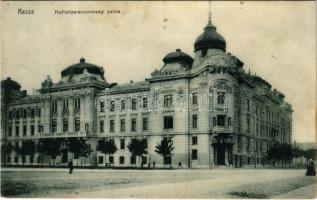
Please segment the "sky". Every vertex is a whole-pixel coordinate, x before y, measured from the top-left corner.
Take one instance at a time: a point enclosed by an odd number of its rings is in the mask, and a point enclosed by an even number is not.
[[[50,74],[54,82],[60,81],[60,72],[69,65],[77,63],[82,56],[89,62],[105,68],[105,79],[109,82],[125,83],[131,80],[140,81],[150,77],[150,73],[163,65],[162,59],[168,53],[178,48],[192,56],[194,55],[194,41],[203,31],[208,19],[208,2],[77,2],[6,2],[2,2],[2,31],[1,78],[10,77],[20,83],[30,94],[33,89],[39,89],[42,81]],[[262,77],[271,83],[273,87],[283,92],[287,101],[293,105],[293,135],[296,142],[316,142],[316,92],[316,20],[315,1],[300,2],[292,1],[245,2],[219,1],[211,3],[212,20],[218,31],[225,39],[227,44],[227,51],[234,55],[244,62],[244,68]],[[92,14],[88,15],[56,15],[54,10],[93,10],[105,10],[103,15]],[[24,15],[18,14],[18,8],[35,10],[33,15]],[[120,13],[106,14],[112,10],[119,10]]]

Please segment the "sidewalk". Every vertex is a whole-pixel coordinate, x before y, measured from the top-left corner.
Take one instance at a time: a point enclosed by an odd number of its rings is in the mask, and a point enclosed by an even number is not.
[[[300,188],[283,194],[273,197],[272,199],[316,199],[317,195],[316,193],[317,191],[315,187],[317,186],[315,184],[311,184],[313,185],[310,185],[303,187]]]

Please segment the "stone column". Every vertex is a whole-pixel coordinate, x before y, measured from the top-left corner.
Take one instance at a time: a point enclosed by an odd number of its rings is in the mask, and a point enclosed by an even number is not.
[[[63,99],[59,98],[57,100],[57,134],[59,134],[63,132],[62,128],[63,126],[63,120],[62,105],[62,100]]]
[[[68,106],[69,111],[68,126],[68,132],[73,133],[74,131],[74,98],[69,98],[69,108]]]
[[[42,110],[41,117],[41,123],[43,126],[43,130],[44,128],[43,132],[47,134],[48,133],[50,133],[50,100],[51,99],[47,98],[45,99],[44,100],[44,106]]]
[[[81,133],[83,131],[85,131],[85,114],[86,116],[85,109],[85,96],[80,96],[80,129]]]
[[[30,136],[31,136],[31,119],[29,115],[27,117],[27,134],[25,135]]]

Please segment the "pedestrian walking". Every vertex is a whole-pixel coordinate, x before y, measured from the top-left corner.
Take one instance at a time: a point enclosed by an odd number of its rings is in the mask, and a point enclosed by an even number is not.
[[[72,160],[71,160],[68,162],[69,174],[72,174],[73,169],[74,169]]]
[[[157,163],[153,162],[153,168],[155,168],[155,164]]]
[[[306,176],[315,176],[316,174],[314,163],[314,162],[311,158],[308,162],[307,167]]]

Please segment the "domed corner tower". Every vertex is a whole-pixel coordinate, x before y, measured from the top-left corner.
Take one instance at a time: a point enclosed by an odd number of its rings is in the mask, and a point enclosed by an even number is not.
[[[194,67],[201,62],[204,58],[214,54],[224,54],[226,51],[226,42],[224,38],[217,32],[217,28],[212,24],[211,18],[211,14],[209,12],[209,17],[208,22],[204,29],[204,32],[200,35],[199,35],[194,44],[195,59],[194,60],[193,67]]]
[[[61,77],[62,77],[61,81],[64,82],[76,81],[76,82],[85,77],[90,76],[88,77],[93,77],[96,81],[103,82],[107,83],[107,82],[104,77],[104,70],[103,68],[93,64],[88,63],[84,60],[86,59],[82,57],[79,63],[72,65],[64,69],[61,73]]]

